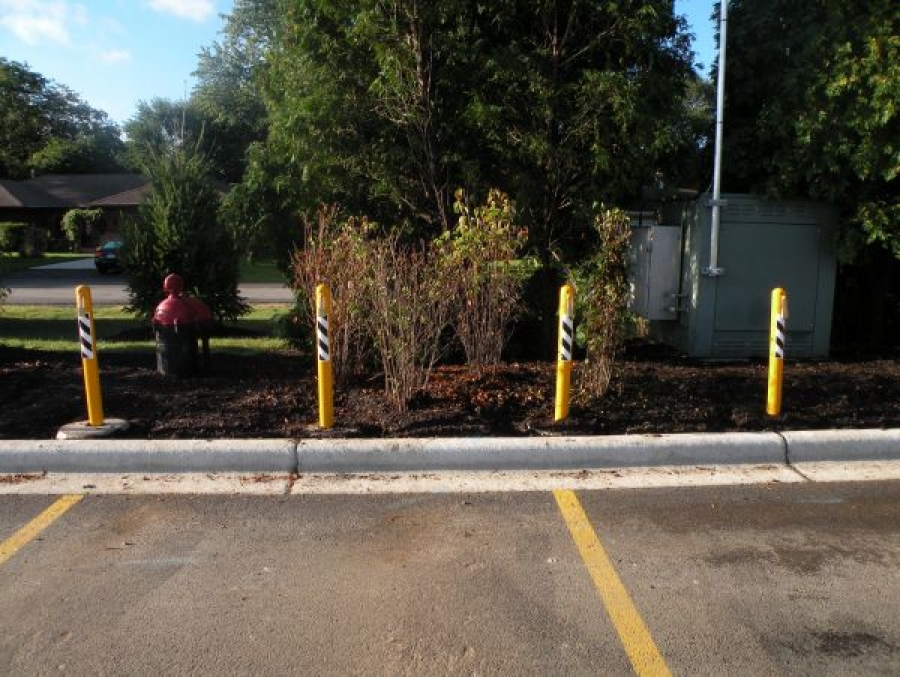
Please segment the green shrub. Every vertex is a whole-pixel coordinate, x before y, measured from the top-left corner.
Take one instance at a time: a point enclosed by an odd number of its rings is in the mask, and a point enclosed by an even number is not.
[[[42,257],[47,250],[50,238],[50,234],[48,229],[32,225],[28,225],[25,230],[23,254],[30,257]]]
[[[68,245],[72,251],[77,251],[83,244],[91,242],[100,234],[103,217],[102,209],[72,209],[65,214],[62,220],[62,229]]]
[[[16,222],[2,222],[0,225],[0,252],[7,253],[24,253],[25,235],[28,224]]]
[[[208,161],[197,152],[182,148],[176,148],[154,157],[144,169],[150,175],[152,190],[147,200],[140,208],[138,218],[126,227],[123,250],[123,261],[129,276],[129,310],[148,318],[162,298],[162,282],[169,273],[179,273],[184,279],[185,289],[206,303],[218,320],[233,320],[249,311],[249,307],[238,294],[239,255],[229,230],[220,224],[217,212],[220,197],[210,178]]]
[[[627,277],[627,264],[631,231],[628,216],[621,209],[605,209],[595,218],[595,226],[600,238],[600,248],[576,271],[576,297],[586,349],[586,359],[580,382],[582,391],[589,397],[600,397],[608,391],[613,375],[614,363],[627,337],[630,317],[627,305],[630,292]]]
[[[361,292],[361,283],[367,273],[366,263],[367,237],[373,226],[364,218],[339,219],[339,210],[336,205],[320,206],[315,217],[303,215],[303,245],[295,249],[291,257],[292,285],[298,299],[298,310],[305,327],[315,328],[315,295],[317,284],[328,284],[332,298],[332,307],[329,319],[329,335],[335,379],[340,383],[352,375],[362,373],[367,365],[371,354],[371,342],[364,326],[365,299]]]
[[[2,312],[5,301],[10,291],[9,288],[5,287],[0,284],[0,312]],[[0,250],[0,277],[6,272],[6,259],[10,255]]]
[[[469,364],[483,365],[499,363],[503,349],[509,338],[512,323],[521,309],[520,296],[525,278],[531,269],[516,258],[527,241],[527,230],[516,226],[514,205],[503,192],[492,188],[484,205],[469,207],[462,190],[456,190],[454,210],[458,217],[456,226],[441,236],[436,243],[440,257],[441,270],[445,291],[452,299],[452,326],[462,345]]]

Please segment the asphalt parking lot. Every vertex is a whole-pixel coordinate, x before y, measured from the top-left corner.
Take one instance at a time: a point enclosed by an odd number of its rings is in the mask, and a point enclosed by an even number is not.
[[[259,496],[214,495],[0,495],[0,670],[6,673],[137,674],[498,674],[896,674],[900,667],[900,481],[612,490]]]

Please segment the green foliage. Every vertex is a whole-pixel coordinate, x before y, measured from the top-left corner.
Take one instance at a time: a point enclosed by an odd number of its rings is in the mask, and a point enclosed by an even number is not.
[[[219,223],[218,214],[219,195],[209,176],[208,161],[196,152],[185,148],[179,148],[153,158],[146,166],[152,185],[152,192],[141,208],[137,221],[126,228],[123,251],[123,261],[129,273],[130,310],[144,317],[150,317],[162,297],[162,282],[169,273],[177,273],[183,276],[186,289],[206,303],[218,320],[233,319],[247,312],[248,307],[238,293],[238,252],[230,232]]]
[[[0,222],[0,252],[5,253],[24,253],[25,235],[28,224],[16,222]]]
[[[788,197],[805,196],[836,202],[844,216],[844,252],[850,259],[862,253],[862,245],[875,243],[900,255],[900,231],[897,200],[900,170],[900,44],[897,3],[890,0],[873,0],[861,11],[858,3],[837,0],[815,3],[795,3],[784,0],[734,0],[730,10],[727,76],[726,179],[731,189],[750,190]]]
[[[576,273],[576,301],[581,324],[580,332],[584,337],[587,355],[580,382],[583,392],[589,397],[600,397],[608,391],[613,375],[613,365],[627,337],[630,317],[627,306],[630,291],[627,279],[627,265],[631,231],[628,217],[621,209],[603,209],[595,220],[595,226],[600,239],[600,247],[583,264]]]
[[[149,102],[140,101],[134,116],[125,123],[125,130],[128,139],[127,148],[129,162],[132,166],[143,169],[154,166],[160,157],[181,148],[195,148],[201,145],[204,132],[204,118],[197,108],[188,102],[156,98]]]
[[[42,257],[46,251],[50,238],[49,230],[45,228],[31,224],[26,226],[24,234],[24,241],[21,254],[28,257]]]
[[[278,178],[279,173],[268,164],[269,158],[258,152],[260,147],[257,143],[249,149],[250,161],[242,182],[234,187],[225,198],[222,209],[223,219],[248,257],[271,257],[282,272],[288,273],[291,266],[290,255],[301,241],[302,225],[295,215],[297,210],[293,207],[292,188],[289,183]]]
[[[103,211],[99,209],[71,209],[62,218],[62,229],[68,243],[73,251],[77,250],[83,243],[92,241],[101,232],[103,220]]]
[[[484,204],[472,207],[467,203],[464,191],[460,189],[455,192],[454,212],[459,216],[456,226],[436,240],[446,293],[452,297],[452,325],[462,344],[468,364],[485,365],[499,363],[502,351],[509,337],[512,322],[520,311],[520,294],[527,270],[517,259],[527,240],[527,230],[516,225],[514,205],[507,195],[496,189],[491,189]]]
[[[119,128],[109,121],[106,113],[92,108],[66,87],[47,79],[23,65],[0,57],[0,178],[22,179],[28,176],[31,170],[43,172],[82,172],[117,171],[123,169],[123,145],[119,137]]]
[[[225,179],[234,182],[239,181],[246,167],[248,146],[265,138],[267,129],[266,111],[261,91],[261,74],[265,71],[266,53],[273,41],[279,17],[277,0],[236,0],[217,41],[200,51],[196,72],[197,84],[191,95],[191,102],[202,114],[208,122],[206,132],[215,150],[215,161]]]
[[[7,272],[7,260],[10,255],[3,251],[2,247],[0,247],[0,277]],[[0,284],[0,312],[3,311],[5,301],[10,292],[10,289]]]
[[[382,223],[407,223],[420,236],[430,236],[451,228],[452,186],[487,184],[486,177],[505,187],[518,204],[521,223],[528,226],[531,242],[546,259],[557,245],[581,246],[594,202],[636,194],[642,185],[664,178],[689,141],[678,119],[691,75],[688,35],[668,0],[634,3],[472,3],[459,0],[431,4],[408,0],[387,4],[374,0],[331,4],[318,0],[288,0],[263,72],[270,134],[257,151],[266,184],[275,188],[278,204],[308,210],[320,203],[340,203],[353,213],[366,213]]]

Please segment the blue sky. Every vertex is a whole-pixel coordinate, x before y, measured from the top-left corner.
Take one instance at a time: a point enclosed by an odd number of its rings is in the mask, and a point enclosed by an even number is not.
[[[121,123],[132,117],[139,101],[156,98],[183,99],[194,83],[191,74],[196,67],[198,51],[215,40],[223,22],[220,15],[230,13],[234,0],[0,0],[0,56],[29,65],[30,69],[75,91],[92,107],[106,111],[114,121]],[[676,11],[686,16],[696,37],[694,50],[706,73],[714,56],[714,27],[708,19],[716,2],[712,0],[675,0]]]

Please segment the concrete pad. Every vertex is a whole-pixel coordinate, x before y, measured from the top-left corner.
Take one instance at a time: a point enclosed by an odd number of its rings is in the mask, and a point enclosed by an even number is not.
[[[900,459],[884,461],[840,461],[808,462],[790,466],[810,481],[820,483],[900,480]]]
[[[128,421],[122,419],[110,418],[106,418],[102,424],[98,426],[93,426],[87,421],[82,421],[68,424],[61,427],[57,434],[57,439],[62,440],[84,440],[99,439],[113,437],[118,433],[127,430],[129,426]]]
[[[643,435],[598,437],[532,438],[466,438],[305,440],[300,441],[297,446],[298,472],[369,472],[455,470],[567,469],[648,466],[742,464],[783,464],[785,460],[784,442],[776,433],[732,433],[724,434]]]
[[[0,473],[70,472],[292,472],[295,468],[294,443],[288,440],[236,440],[72,440],[38,441],[25,440],[0,442]]]
[[[892,429],[885,430],[864,429],[858,430],[791,431],[781,433],[788,447],[788,462],[795,464],[816,461],[865,461],[900,459],[900,430]]]

